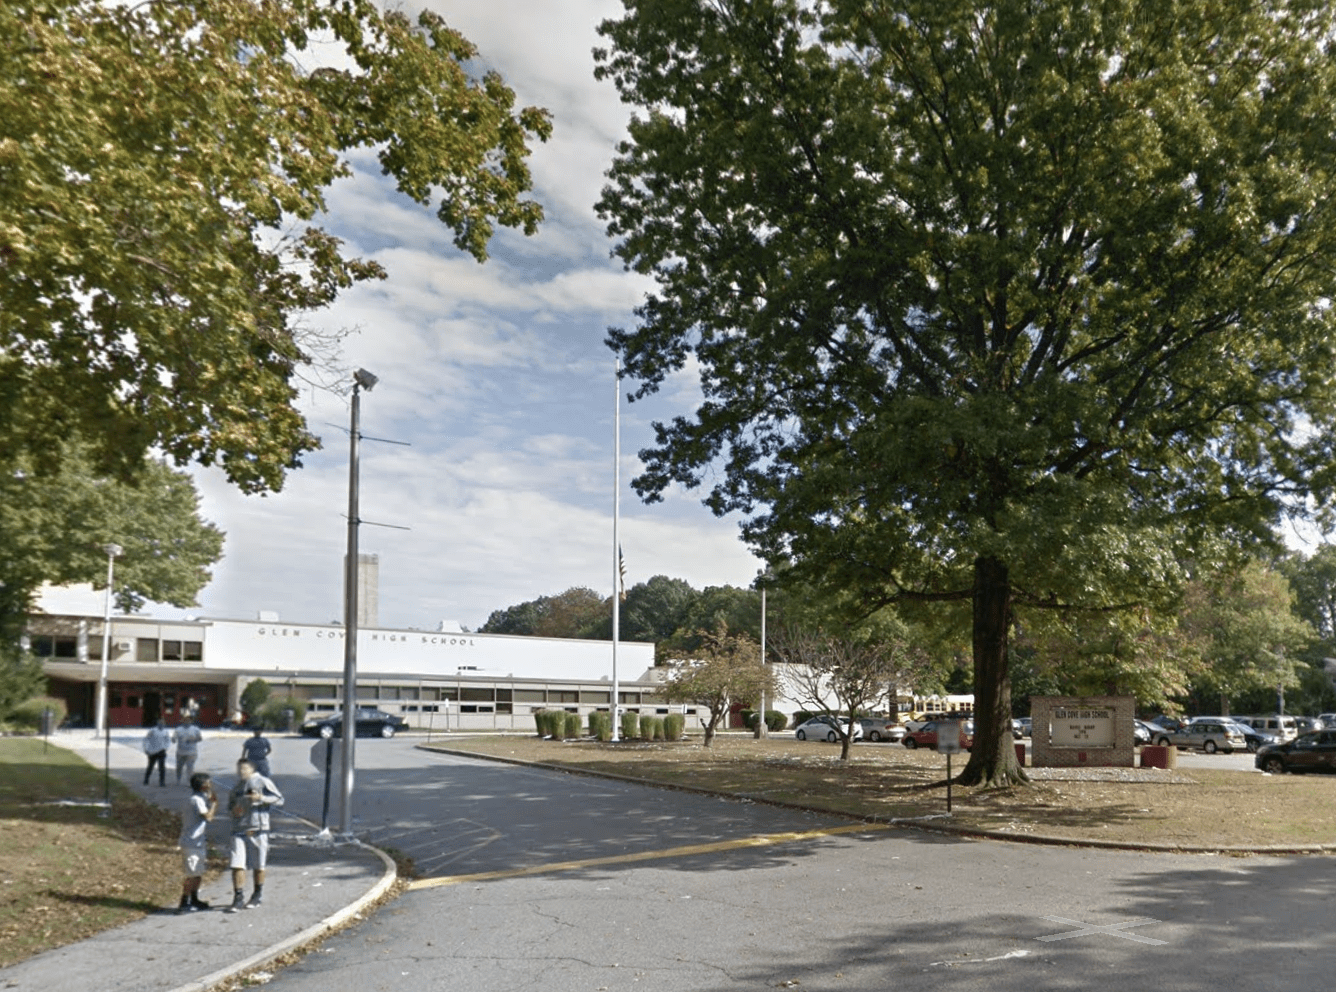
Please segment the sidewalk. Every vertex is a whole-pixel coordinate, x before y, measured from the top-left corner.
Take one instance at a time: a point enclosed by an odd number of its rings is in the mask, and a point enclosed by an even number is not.
[[[173,907],[76,944],[64,946],[0,971],[0,988],[9,992],[51,992],[58,989],[83,989],[101,992],[201,992],[233,975],[256,969],[350,918],[389,889],[394,879],[393,862],[376,850],[360,845],[316,840],[314,830],[289,817],[276,817],[263,908],[231,914],[221,911],[232,900],[229,871],[203,886],[201,897],[216,907],[208,911],[177,916]],[[143,755],[113,738],[110,763],[113,774],[144,798],[177,812],[186,795],[182,789],[142,785]],[[71,749],[99,768],[103,760],[103,742],[86,730],[55,734],[50,742]],[[217,853],[228,849],[228,821],[224,815],[210,825],[210,843]]]

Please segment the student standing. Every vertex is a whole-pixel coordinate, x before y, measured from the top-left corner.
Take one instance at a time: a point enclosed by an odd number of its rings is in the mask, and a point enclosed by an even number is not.
[[[165,787],[165,767],[166,757],[171,741],[171,736],[162,719],[158,719],[154,727],[149,730],[141,746],[148,757],[148,762],[144,778],[144,784],[148,786],[155,764],[159,770],[159,785]]]
[[[271,744],[262,734],[262,727],[256,726],[252,737],[247,739],[243,742],[242,759],[248,761],[258,773],[266,777],[270,776],[270,768],[268,757],[272,750]]]
[[[173,734],[173,740],[176,746],[176,780],[178,784],[182,781],[183,775],[188,783],[192,780],[200,743],[202,739],[202,733],[191,716],[187,715]]]
[[[192,792],[182,818],[183,824],[178,843],[183,855],[184,879],[178,913],[187,913],[208,909],[210,904],[201,900],[198,895],[203,875],[207,867],[207,824],[213,819],[217,806],[217,800],[209,775],[205,773],[194,773],[189,780]]]
[[[238,780],[230,792],[228,805],[232,820],[232,845],[230,865],[235,896],[227,912],[259,908],[262,902],[269,844],[270,808],[283,805],[284,798],[272,781],[258,772],[250,762],[243,758],[237,765]],[[254,888],[248,903],[243,895],[247,868],[253,872]]]

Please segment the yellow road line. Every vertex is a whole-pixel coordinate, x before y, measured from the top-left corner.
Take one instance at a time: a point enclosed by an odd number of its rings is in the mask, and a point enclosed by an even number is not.
[[[514,878],[569,871],[601,866],[632,863],[768,846],[789,842],[797,842],[844,834],[889,829],[886,824],[852,824],[809,831],[757,835],[731,840],[580,860],[550,863],[520,868],[445,877],[418,879],[408,884],[410,890],[433,888],[472,882]]]

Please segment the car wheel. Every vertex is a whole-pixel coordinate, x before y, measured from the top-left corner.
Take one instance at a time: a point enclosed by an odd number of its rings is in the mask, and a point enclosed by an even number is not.
[[[1206,753],[1211,754],[1215,753],[1217,750],[1217,746],[1215,742],[1211,740],[1207,740],[1203,745],[1203,749]]]
[[[873,742],[880,742],[882,738],[879,732],[874,730],[869,735],[869,739]]]
[[[805,741],[807,737],[806,732],[802,730],[798,730],[796,733],[797,740],[801,741]]]
[[[907,737],[904,741],[905,746],[910,749],[916,749],[918,745],[916,740],[912,738]]]
[[[1172,742],[1168,737],[1161,737],[1159,741],[1159,745],[1164,747],[1171,746]]]
[[[827,734],[826,738],[827,742],[833,743],[837,741],[837,736],[836,732],[832,730]]]
[[[333,738],[335,732],[333,726],[329,725],[324,725],[319,728],[319,736],[322,738],[327,740]]]
[[[394,724],[387,723],[382,725],[380,732],[380,736],[385,739],[389,739],[395,737],[396,730]]]
[[[1282,759],[1276,757],[1272,757],[1265,760],[1263,770],[1272,774],[1283,774],[1285,771],[1285,766]]]

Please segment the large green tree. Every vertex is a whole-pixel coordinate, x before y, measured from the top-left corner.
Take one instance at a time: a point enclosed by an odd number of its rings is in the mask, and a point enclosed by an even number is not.
[[[190,476],[157,462],[145,461],[130,479],[99,477],[82,445],[71,443],[59,454],[60,470],[45,474],[28,465],[0,476],[0,641],[14,642],[43,581],[58,585],[86,582],[101,587],[105,582],[108,543],[122,547],[115,568],[115,601],[121,610],[137,610],[147,599],[184,607],[192,605],[211,577],[210,567],[222,556],[224,533],[199,516],[199,498]]]
[[[351,284],[385,275],[378,264],[353,257],[316,222],[332,182],[351,173],[350,153],[366,148],[405,197],[434,208],[461,248],[482,261],[495,223],[534,231],[542,210],[523,195],[530,186],[528,142],[551,131],[545,111],[514,108],[514,96],[496,73],[477,73],[475,47],[430,11],[413,19],[368,0],[158,0],[109,4],[94,0],[12,0],[0,5],[0,466],[56,454],[50,439],[77,434],[88,438],[103,469],[133,470],[154,445],[175,460],[219,464],[244,491],[273,490],[317,441],[295,407],[295,377],[317,341],[302,331],[302,315],[328,305]]]
[[[625,0],[626,16],[603,23],[597,69],[638,112],[598,205],[626,265],[657,280],[633,327],[609,336],[642,397],[691,364],[705,394],[696,412],[660,425],[636,488],[652,500],[672,484],[707,485],[712,509],[745,513],[744,534],[773,564],[790,559],[800,576],[862,594],[869,610],[891,601],[969,602],[978,734],[963,782],[1021,781],[1009,735],[1008,644],[1014,618],[1033,608],[1103,610],[1170,602],[1185,580],[1181,561],[1207,568],[1229,546],[1269,539],[1273,522],[1307,495],[1323,511],[1332,506],[1336,337],[1330,300],[1336,292],[1336,150],[1330,112],[1336,93],[1336,10],[1320,0],[654,0]]]

